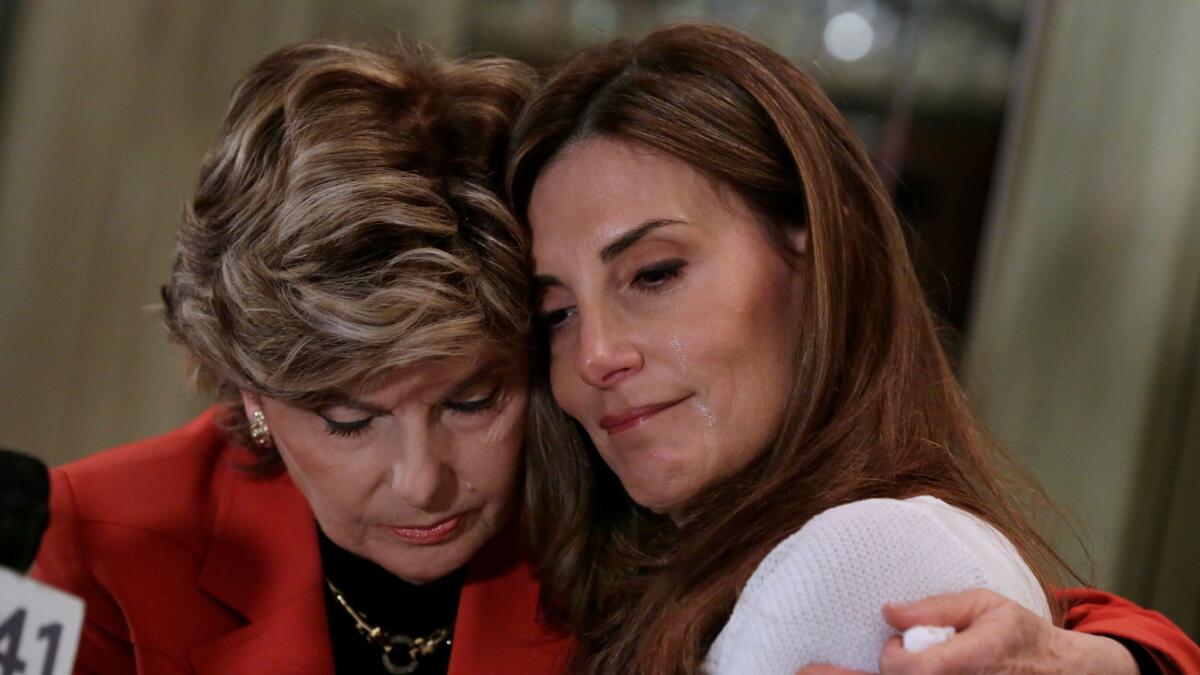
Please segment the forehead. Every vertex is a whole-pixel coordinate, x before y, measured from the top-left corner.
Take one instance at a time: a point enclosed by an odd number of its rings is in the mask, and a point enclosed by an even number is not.
[[[569,147],[540,174],[531,194],[529,210],[536,267],[555,258],[548,252],[555,250],[599,249],[616,234],[650,219],[672,219],[701,224],[721,199],[720,192],[714,181],[682,161],[641,145],[618,139],[599,137]]]
[[[360,401],[392,406],[401,404],[406,401],[420,402],[439,398],[457,388],[494,375],[518,372],[522,365],[520,356],[503,352],[495,347],[482,348],[468,356],[434,359],[395,370],[382,372],[369,380],[356,385],[330,391],[318,396],[323,402]]]

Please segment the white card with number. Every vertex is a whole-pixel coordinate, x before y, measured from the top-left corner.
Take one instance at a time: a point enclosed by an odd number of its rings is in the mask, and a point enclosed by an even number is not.
[[[0,566],[0,675],[70,675],[78,646],[84,611],[84,602],[76,597],[34,581]]]

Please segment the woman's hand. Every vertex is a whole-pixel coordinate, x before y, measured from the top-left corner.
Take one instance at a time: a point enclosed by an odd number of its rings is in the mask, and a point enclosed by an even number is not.
[[[899,636],[888,640],[880,656],[881,675],[948,675],[960,673],[1089,673],[1119,675],[1136,675],[1139,671],[1132,654],[1116,640],[1057,628],[1007,598],[986,590],[972,590],[959,593],[935,596],[907,605],[883,607],[884,619],[899,631],[918,625],[955,626],[959,633],[946,642],[918,654],[904,651]],[[802,669],[798,675],[844,675],[854,672],[821,664]]]

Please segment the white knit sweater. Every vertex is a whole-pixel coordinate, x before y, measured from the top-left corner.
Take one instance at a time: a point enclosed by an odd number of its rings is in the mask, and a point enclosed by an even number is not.
[[[772,550],[764,559],[746,584],[729,620],[712,645],[705,666],[711,675],[793,675],[799,668],[812,663],[826,663],[856,670],[877,671],[879,654],[888,638],[897,633],[882,619],[881,608],[886,603],[906,603],[932,595],[982,587],[1006,596],[1049,621],[1050,611],[1034,575],[1007,539],[979,518],[930,496],[902,500],[869,499],[840,506],[821,513]]]

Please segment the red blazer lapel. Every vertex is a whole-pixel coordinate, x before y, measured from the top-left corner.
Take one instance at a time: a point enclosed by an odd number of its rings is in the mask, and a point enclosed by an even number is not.
[[[515,526],[500,534],[481,551],[469,566],[460,599],[448,675],[557,675],[565,670],[572,643],[568,638],[545,627],[541,622],[538,610],[539,587],[525,558],[522,544]]]
[[[333,662],[327,627],[315,523],[306,501],[286,475],[259,480],[230,467],[213,528],[213,534],[196,585],[247,620],[247,626],[191,650],[189,655],[198,674],[205,675],[276,672],[302,675],[332,674]]]
[[[334,671],[332,656],[327,630],[323,593],[318,587],[298,596],[269,615],[253,620],[245,627],[192,650],[189,657],[197,675],[230,675],[270,673],[286,673],[290,675],[331,675]]]
[[[315,522],[306,501],[285,474],[261,481],[231,468],[221,481],[214,481],[220,500],[209,545],[196,582],[198,587],[246,620],[246,626],[190,650],[189,658],[198,675],[231,675],[278,672],[293,675],[327,675],[333,672],[333,657],[329,640]],[[515,526],[498,535],[470,562],[460,598],[449,675],[557,675],[564,671],[572,642],[542,625],[538,612],[538,588]]]

